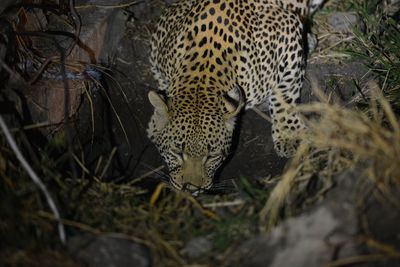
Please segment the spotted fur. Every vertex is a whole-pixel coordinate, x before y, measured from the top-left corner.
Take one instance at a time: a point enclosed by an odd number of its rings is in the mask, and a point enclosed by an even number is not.
[[[267,101],[273,122],[272,133],[275,149],[280,156],[289,157],[296,148],[296,142],[290,141],[304,126],[293,108],[299,99],[304,77],[305,61],[303,49],[303,28],[302,19],[313,11],[321,4],[320,0],[269,0],[187,0],[180,1],[168,8],[158,25],[152,39],[151,63],[154,74],[165,97],[153,92],[149,92],[149,98],[155,110],[148,127],[148,134],[158,148],[170,171],[171,183],[178,189],[197,191],[212,187],[213,176],[228,154],[232,140],[235,118],[243,103],[249,108]]]

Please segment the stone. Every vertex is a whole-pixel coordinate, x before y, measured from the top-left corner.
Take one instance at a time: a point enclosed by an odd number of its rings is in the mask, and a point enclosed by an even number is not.
[[[357,25],[359,21],[357,14],[348,12],[338,12],[333,14],[328,18],[328,20],[329,24],[333,27],[335,31],[344,32],[351,32],[355,25]]]
[[[204,237],[198,237],[189,241],[181,251],[182,254],[185,255],[190,258],[198,258],[203,255],[211,251],[212,247],[212,243],[211,242],[208,238]]]
[[[2,13],[5,9],[11,5],[15,4],[19,4],[21,1],[9,0],[2,0],[0,4],[0,13]]]
[[[233,261],[229,266],[253,267],[279,267],[283,266],[300,267],[317,267],[324,266],[330,262],[333,258],[340,258],[358,254],[356,245],[353,239],[357,232],[358,228],[358,222],[356,214],[356,208],[352,198],[353,187],[356,182],[356,176],[350,173],[346,174],[338,178],[338,187],[322,203],[301,215],[287,219],[269,232],[260,236],[250,239],[242,244],[232,257]]]
[[[133,241],[104,236],[96,236],[92,237],[86,236],[76,236],[69,241],[68,246],[73,256],[79,261],[85,264],[89,267],[146,267],[151,266],[151,262],[148,250],[142,245],[133,242]]]

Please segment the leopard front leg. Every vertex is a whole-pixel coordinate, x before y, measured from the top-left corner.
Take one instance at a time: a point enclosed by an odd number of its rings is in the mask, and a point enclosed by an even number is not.
[[[272,89],[269,99],[269,109],[272,120],[272,136],[275,150],[280,157],[289,157],[293,155],[299,145],[301,132],[306,128],[301,118],[295,108],[300,97],[300,93],[303,83],[303,70],[293,70],[293,69],[286,72],[281,82]]]

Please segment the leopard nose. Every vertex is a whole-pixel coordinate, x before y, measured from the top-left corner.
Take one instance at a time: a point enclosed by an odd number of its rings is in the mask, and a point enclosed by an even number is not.
[[[197,186],[191,183],[188,182],[184,184],[183,187],[183,191],[187,191],[188,192],[193,193],[197,191],[199,191],[200,188]]]
[[[185,183],[182,190],[186,192],[189,192],[192,196],[196,197],[200,195],[199,194],[203,192],[203,189],[190,183]]]

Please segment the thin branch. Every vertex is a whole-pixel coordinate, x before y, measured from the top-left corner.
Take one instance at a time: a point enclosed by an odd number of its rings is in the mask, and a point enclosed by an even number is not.
[[[99,177],[99,180],[102,180],[106,173],[116,152],[117,151],[117,147],[114,147],[111,152],[101,174]]]
[[[145,2],[146,1],[139,1],[135,0],[130,2],[117,5],[96,5],[92,4],[76,6],[75,8],[78,9],[94,8],[94,7],[98,8],[109,9],[122,8],[127,7]]]
[[[271,117],[266,114],[258,108],[257,107],[253,107],[252,110],[258,115],[267,121],[271,123],[272,123],[272,121]]]
[[[60,35],[65,36],[76,39],[77,38],[75,35],[68,32],[54,31],[48,31],[44,32],[36,31],[28,31],[26,32],[16,32],[17,35],[22,36],[36,36],[48,39],[52,41],[55,47],[58,51],[60,55],[60,71],[62,78],[64,89],[64,128],[65,134],[68,144],[69,163],[71,168],[72,177],[76,179],[77,177],[77,172],[74,159],[73,158],[73,144],[69,122],[69,118],[70,96],[69,92],[70,90],[68,80],[66,74],[65,60],[66,58],[65,50],[57,41],[54,36]]]
[[[66,240],[66,236],[64,226],[61,222],[60,214],[52,198],[45,185],[37,175],[29,164],[26,160],[22,154],[10,132],[3,118],[0,113],[0,126],[5,136],[8,143],[14,152],[17,158],[30,177],[43,193],[44,194],[48,204],[55,217],[58,221],[58,226],[59,236],[62,243],[65,244]]]
[[[132,185],[139,182],[144,179],[154,174],[155,173],[157,173],[165,167],[166,166],[162,165],[158,167],[149,171],[142,175],[138,177],[133,179],[128,183],[126,184],[131,185]]]
[[[148,242],[137,237],[128,235],[123,233],[105,232],[103,230],[95,228],[89,225],[79,222],[71,220],[66,219],[62,219],[61,218],[61,222],[67,226],[73,227],[82,231],[88,232],[89,233],[100,236],[101,235],[111,237],[117,239],[130,240],[144,245],[151,246]],[[56,221],[60,221],[60,219],[59,219],[44,211],[40,211],[39,210],[38,215],[44,218]]]
[[[9,75],[13,78],[18,81],[20,81],[24,83],[24,85],[26,85],[26,81],[22,78],[20,74],[12,70],[10,66],[8,65],[0,58],[0,71],[1,69],[2,68],[9,73]]]

